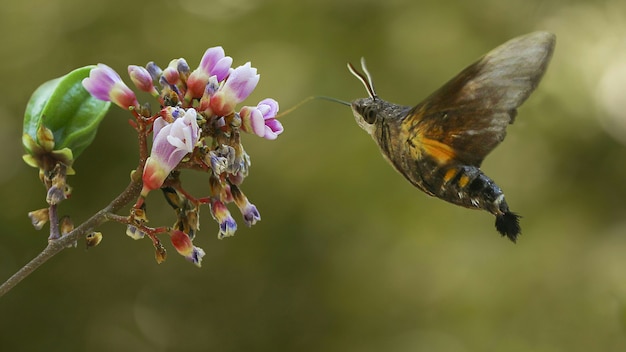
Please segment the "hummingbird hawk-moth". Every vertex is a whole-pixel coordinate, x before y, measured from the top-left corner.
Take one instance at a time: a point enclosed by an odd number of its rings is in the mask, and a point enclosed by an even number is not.
[[[463,207],[486,210],[496,216],[495,226],[499,233],[514,242],[521,231],[519,220],[520,216],[510,210],[502,190],[480,168],[482,161],[505,137],[507,125],[513,123],[519,106],[526,100],[539,83],[548,65],[555,46],[555,35],[547,32],[536,32],[515,38],[499,46],[466,68],[423,101],[414,107],[394,104],[379,98],[374,89],[370,74],[361,58],[363,74],[358,72],[352,64],[348,64],[349,71],[360,79],[367,89],[369,97],[352,101],[351,107],[358,125],[370,134],[379,146],[384,157],[412,184],[427,194]]]

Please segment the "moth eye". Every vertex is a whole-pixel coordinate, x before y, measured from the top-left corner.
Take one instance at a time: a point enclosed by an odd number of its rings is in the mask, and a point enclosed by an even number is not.
[[[373,124],[376,120],[377,114],[376,109],[373,108],[369,106],[365,106],[363,110],[362,114],[361,114],[365,122],[369,124]]]

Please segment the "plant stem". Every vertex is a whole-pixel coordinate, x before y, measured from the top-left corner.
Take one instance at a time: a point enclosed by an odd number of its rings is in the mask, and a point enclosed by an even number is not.
[[[109,216],[115,213],[128,204],[137,200],[141,192],[143,183],[141,176],[147,159],[149,154],[147,143],[149,128],[152,122],[135,112],[134,112],[137,124],[139,155],[139,164],[135,170],[131,175],[131,182],[127,185],[126,189],[105,207],[69,233],[59,238],[49,239],[48,244],[35,258],[21,268],[0,286],[0,298],[12,289],[20,282],[34,272],[37,268],[64,249],[72,246],[81,238],[83,238],[97,227],[115,217]],[[58,227],[58,221],[56,213],[56,206],[51,206],[50,209],[53,214],[50,218],[51,224],[51,236],[59,232]],[[47,184],[47,190],[51,186]]]
[[[136,200],[141,191],[142,183],[140,179],[130,182],[124,191],[114,199],[111,203],[66,235],[58,239],[49,241],[47,246],[33,259],[20,269],[0,286],[0,298],[17,285],[21,281],[32,273],[41,265],[64,249],[72,245],[80,238],[91,232],[98,226],[109,220],[106,214],[115,213],[128,204]],[[136,172],[142,172],[139,167]]]

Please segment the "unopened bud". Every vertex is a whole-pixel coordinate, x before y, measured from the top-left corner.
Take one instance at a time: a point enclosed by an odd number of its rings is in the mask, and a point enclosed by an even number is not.
[[[96,246],[101,242],[102,238],[103,237],[101,232],[91,232],[85,236],[86,244],[86,248],[88,249]]]

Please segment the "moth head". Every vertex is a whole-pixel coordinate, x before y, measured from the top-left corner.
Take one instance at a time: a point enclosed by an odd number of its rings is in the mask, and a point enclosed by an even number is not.
[[[370,134],[374,131],[381,116],[379,113],[381,111],[382,105],[381,107],[382,100],[373,98],[364,98],[355,100],[351,103],[351,107],[356,121],[358,125]]]
[[[369,97],[367,98],[358,99],[351,103],[351,107],[357,123],[358,125],[369,133],[372,134],[376,127],[376,124],[380,117],[379,113],[384,102],[378,98],[375,92],[371,76],[366,66],[364,58],[361,58],[361,65],[363,73],[359,72],[351,63],[348,63],[348,69],[353,75],[363,83],[368,93]]]

